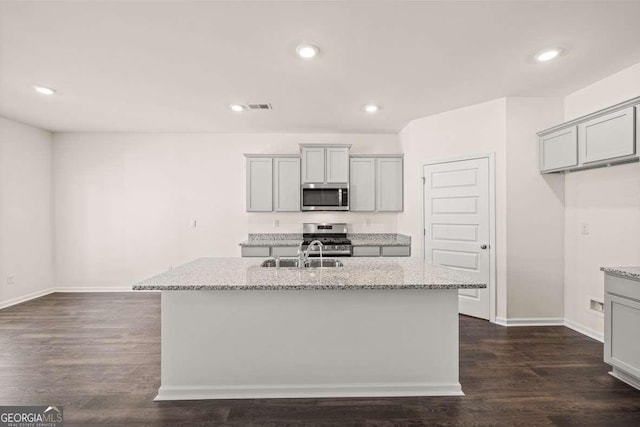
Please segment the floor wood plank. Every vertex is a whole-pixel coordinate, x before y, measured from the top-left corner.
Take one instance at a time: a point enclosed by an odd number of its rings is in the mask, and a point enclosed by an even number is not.
[[[483,425],[640,426],[640,392],[608,376],[609,367],[602,361],[602,344],[565,327],[520,327],[506,328],[464,316],[460,317],[461,381],[466,397],[422,398],[302,399],[153,402],[159,383],[160,357],[160,297],[154,293],[56,293],[0,311],[0,404],[56,404],[64,406],[66,425],[204,426],[213,425],[246,426],[362,426]]]

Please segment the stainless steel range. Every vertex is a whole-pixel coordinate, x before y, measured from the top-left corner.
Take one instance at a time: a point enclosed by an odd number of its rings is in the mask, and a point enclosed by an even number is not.
[[[323,256],[352,256],[352,247],[351,242],[347,237],[347,224],[343,223],[303,223],[303,242],[302,249],[306,251],[309,245],[312,241],[317,240],[323,244],[322,251]],[[309,256],[320,256],[320,251],[318,245],[313,245],[309,251]]]

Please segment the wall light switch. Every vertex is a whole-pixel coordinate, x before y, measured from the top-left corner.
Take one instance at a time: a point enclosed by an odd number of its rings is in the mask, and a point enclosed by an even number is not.
[[[15,285],[15,276],[7,276],[7,285]]]
[[[581,234],[585,235],[589,235],[590,233],[590,227],[588,223],[582,223],[581,226]]]

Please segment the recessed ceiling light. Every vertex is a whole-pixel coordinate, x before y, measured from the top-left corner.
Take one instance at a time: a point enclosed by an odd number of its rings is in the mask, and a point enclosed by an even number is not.
[[[561,53],[561,49],[556,48],[552,49],[544,50],[536,55],[536,59],[540,62],[543,62],[551,60],[555,58]]]
[[[315,57],[319,52],[319,50],[317,46],[309,44],[300,44],[296,49],[297,54],[302,58],[305,59],[310,59]]]
[[[232,111],[237,112],[242,112],[246,109],[245,108],[243,105],[239,104],[231,104],[229,107]]]
[[[368,113],[372,114],[377,112],[380,108],[378,105],[372,104],[368,104],[364,106],[364,110]]]
[[[53,89],[45,87],[35,85],[34,87],[33,85],[34,90],[41,94],[47,95],[51,95],[55,94],[56,91]]]

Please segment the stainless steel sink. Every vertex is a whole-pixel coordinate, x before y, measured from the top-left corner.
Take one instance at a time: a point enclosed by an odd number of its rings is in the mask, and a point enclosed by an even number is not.
[[[304,267],[307,268],[330,267],[343,267],[344,265],[340,260],[334,259],[322,259],[322,266],[319,258],[315,258],[308,260]],[[279,266],[282,268],[298,268],[298,259],[279,259]],[[261,267],[276,267],[277,263],[276,259],[267,259],[261,263]]]

